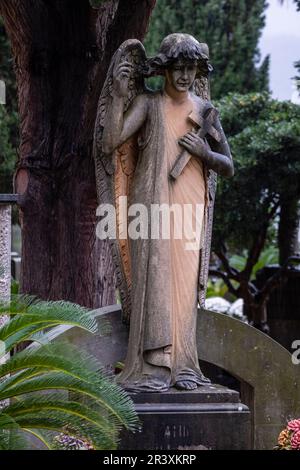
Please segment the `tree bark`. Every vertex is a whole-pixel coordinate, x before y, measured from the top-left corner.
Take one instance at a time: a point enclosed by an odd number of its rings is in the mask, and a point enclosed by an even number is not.
[[[289,257],[295,255],[299,248],[298,238],[299,224],[300,208],[298,199],[285,199],[283,196],[280,201],[280,217],[278,235],[279,257],[279,262],[281,266],[286,262]]]
[[[95,237],[96,213],[96,196],[94,166],[92,155],[93,131],[98,99],[112,55],[124,40],[134,37],[142,40],[147,28],[148,21],[156,0],[108,0],[97,10],[93,9],[87,0],[0,0],[0,12],[4,19],[6,31],[11,41],[17,79],[21,129],[20,158],[15,177],[16,190],[22,195],[20,205],[20,216],[22,231],[22,252],[21,291],[36,295],[43,299],[66,299],[92,308],[113,303],[115,299],[114,269],[108,244],[100,241]]]

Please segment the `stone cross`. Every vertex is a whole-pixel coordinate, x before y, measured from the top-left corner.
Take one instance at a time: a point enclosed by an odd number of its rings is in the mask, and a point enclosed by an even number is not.
[[[215,128],[213,124],[215,119],[217,115],[217,110],[214,108],[210,108],[205,111],[204,116],[199,116],[194,112],[190,113],[189,119],[194,125],[198,130],[198,135],[203,139],[208,134],[212,136],[218,143],[220,140],[220,134]],[[176,159],[174,165],[170,171],[170,175],[173,179],[177,179],[189,161],[192,156],[184,149]]]

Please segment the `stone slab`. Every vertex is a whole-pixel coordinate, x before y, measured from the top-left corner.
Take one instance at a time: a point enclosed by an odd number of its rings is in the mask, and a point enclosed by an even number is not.
[[[187,450],[205,449],[216,450],[244,450],[251,449],[251,427],[250,412],[247,406],[239,402],[239,393],[217,384],[201,387],[194,391],[185,392],[172,389],[163,393],[148,393],[130,394],[133,400],[142,424],[142,430],[138,433],[123,432],[119,449],[124,450],[179,450],[183,448]]]
[[[197,341],[199,358],[206,363],[215,365],[235,377],[239,381],[241,390],[241,400],[251,409],[252,425],[252,448],[269,450],[275,447],[279,432],[286,426],[287,420],[300,417],[300,363],[294,363],[289,352],[269,337],[249,325],[225,315],[211,311],[204,310],[199,312],[197,332]],[[113,369],[116,362],[125,360],[128,338],[128,331],[121,322],[121,309],[120,304],[96,310],[94,314],[100,324],[102,320],[107,320],[111,326],[111,332],[105,336],[92,336],[87,332],[64,325],[56,328],[56,333],[52,335],[52,340],[67,339],[80,348],[84,349],[97,358],[108,369]],[[221,423],[219,430],[224,433],[229,432],[226,423],[221,424],[225,413],[232,426],[237,424],[235,412],[223,409],[223,413],[215,421],[216,426]],[[209,425],[211,412],[207,410],[207,402],[205,414]],[[232,440],[229,433],[229,444],[233,448]]]
[[[206,385],[190,391],[183,391],[172,388],[166,392],[154,393],[130,393],[131,397],[136,404],[144,403],[170,403],[192,404],[199,403],[239,403],[240,401],[238,392],[222,386],[220,385],[210,384],[212,385]]]
[[[19,195],[17,194],[0,194],[0,204],[12,204],[17,203],[19,199]]]
[[[0,298],[3,302],[9,300],[10,296],[11,272],[11,261],[10,257],[11,253],[11,207],[8,205],[0,205]],[[3,316],[0,320],[0,325],[4,320]]]

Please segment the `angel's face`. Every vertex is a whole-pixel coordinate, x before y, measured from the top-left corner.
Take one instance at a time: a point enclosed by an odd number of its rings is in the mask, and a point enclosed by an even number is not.
[[[178,60],[173,63],[171,67],[166,70],[166,79],[168,86],[174,87],[176,91],[181,92],[185,92],[189,90],[193,83],[195,79],[197,71],[197,61],[184,61]]]

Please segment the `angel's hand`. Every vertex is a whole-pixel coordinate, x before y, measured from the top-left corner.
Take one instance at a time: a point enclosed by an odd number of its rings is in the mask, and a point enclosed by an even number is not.
[[[116,94],[120,97],[124,97],[128,96],[128,88],[130,75],[132,71],[133,66],[130,62],[126,61],[124,61],[119,64],[114,74],[114,89]]]
[[[178,143],[182,146],[191,154],[195,156],[200,158],[202,161],[206,162],[210,157],[210,150],[206,143],[204,141],[199,135],[194,132],[191,131],[183,136],[183,137],[179,139]]]

